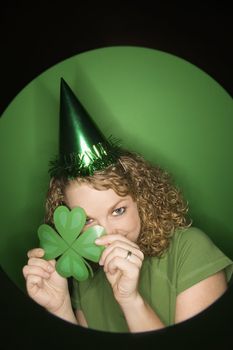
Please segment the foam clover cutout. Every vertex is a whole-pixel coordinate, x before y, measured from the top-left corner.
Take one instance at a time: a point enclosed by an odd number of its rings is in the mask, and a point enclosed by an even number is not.
[[[54,223],[56,230],[46,224],[40,225],[38,229],[38,235],[40,243],[40,247],[44,249],[45,252],[44,259],[49,260],[59,257],[55,267],[59,274],[64,277],[73,277],[79,281],[83,281],[87,279],[89,275],[93,276],[93,272],[91,267],[85,259],[90,260],[94,262],[98,262],[105,246],[98,246],[94,243],[97,238],[105,234],[104,228],[98,225],[93,226],[82,232],[82,230],[86,222],[86,215],[84,210],[79,207],[74,208],[71,210],[64,206],[58,206],[54,212]]]

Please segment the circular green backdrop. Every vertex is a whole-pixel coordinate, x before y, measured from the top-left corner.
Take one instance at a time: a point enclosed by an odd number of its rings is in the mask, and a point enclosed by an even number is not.
[[[112,135],[121,139],[124,146],[131,150],[138,151],[154,163],[158,164],[173,174],[174,181],[182,190],[189,203],[194,224],[204,230],[229,257],[233,258],[233,208],[232,204],[233,192],[233,162],[232,158],[233,140],[232,136],[233,124],[233,102],[231,97],[217,82],[204,72],[189,62],[167,53],[147,48],[122,46],[102,48],[86,52],[67,59],[47,70],[27,85],[14,99],[5,111],[0,121],[1,177],[0,185],[1,207],[0,261],[3,269],[8,275],[21,289],[25,291],[22,269],[27,260],[26,251],[38,245],[37,228],[43,221],[45,196],[49,180],[48,173],[48,161],[57,154],[59,107],[60,77],[64,78],[87,109],[106,136]]]

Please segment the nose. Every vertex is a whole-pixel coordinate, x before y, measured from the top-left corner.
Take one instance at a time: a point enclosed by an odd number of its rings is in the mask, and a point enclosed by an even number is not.
[[[117,233],[117,229],[114,224],[106,220],[100,220],[99,223],[100,226],[104,227],[106,234],[115,234]]]

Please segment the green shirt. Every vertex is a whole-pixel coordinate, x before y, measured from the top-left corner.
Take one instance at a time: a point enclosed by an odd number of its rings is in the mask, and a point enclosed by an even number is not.
[[[152,257],[145,257],[140,274],[139,287],[139,291],[142,296],[154,310],[164,324],[168,326],[174,323],[176,298],[179,293],[220,270],[225,269],[227,279],[228,283],[233,272],[233,262],[227,257],[214,244],[207,235],[197,228],[192,227],[188,229],[176,231],[171,241],[169,248],[162,258]],[[128,328],[123,314],[118,304],[114,298],[111,287],[105,276],[102,267],[95,273],[94,277],[82,282],[73,281],[73,285],[72,304],[75,309],[82,309],[89,327],[98,330],[114,332],[128,332]]]

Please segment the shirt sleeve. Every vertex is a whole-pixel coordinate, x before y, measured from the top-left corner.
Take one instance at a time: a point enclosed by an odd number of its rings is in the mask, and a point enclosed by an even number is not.
[[[177,259],[177,294],[206,278],[222,270],[225,270],[227,281],[230,281],[233,271],[233,263],[213,242],[204,232],[196,228],[192,228],[180,233],[178,244]]]
[[[79,288],[77,280],[76,281],[73,277],[73,285],[71,299],[71,303],[74,310],[82,309],[81,308],[80,301],[80,297]]]

